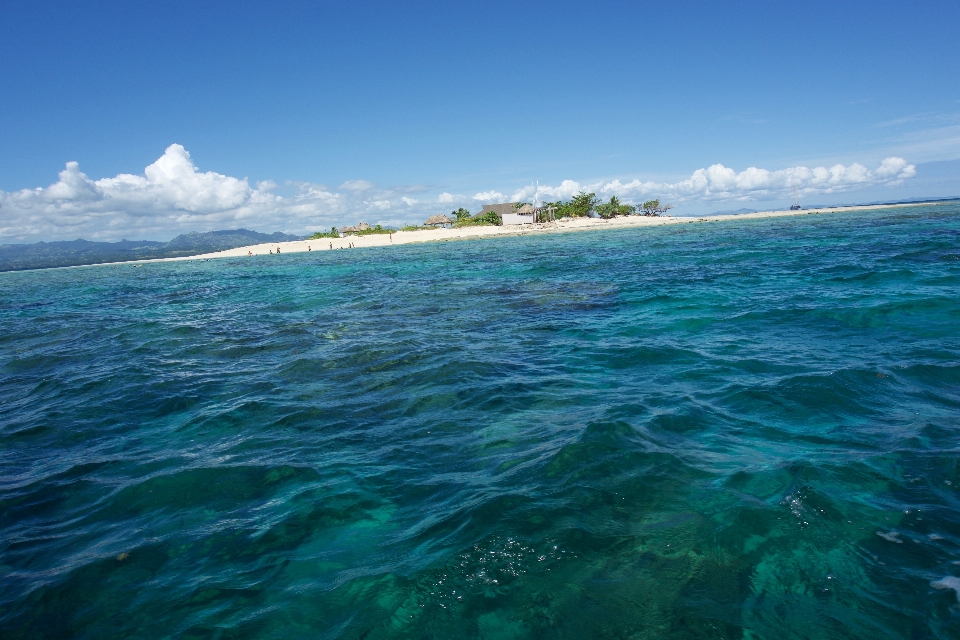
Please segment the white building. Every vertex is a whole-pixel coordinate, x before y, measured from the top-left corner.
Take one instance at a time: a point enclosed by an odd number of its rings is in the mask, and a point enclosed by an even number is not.
[[[519,208],[519,203],[507,203],[484,205],[482,209],[475,217],[480,217],[487,213],[492,212],[496,213],[501,219],[503,225],[531,224],[535,222],[535,211],[528,203]]]

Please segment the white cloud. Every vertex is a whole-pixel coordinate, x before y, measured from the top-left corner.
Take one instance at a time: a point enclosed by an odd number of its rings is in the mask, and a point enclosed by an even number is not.
[[[480,192],[473,196],[473,199],[479,201],[503,201],[506,197],[501,193],[494,190],[489,190],[491,191]]]
[[[960,125],[952,125],[911,132],[900,137],[894,146],[897,153],[906,153],[922,162],[953,160],[960,157]]]
[[[0,193],[0,239],[9,242],[83,237],[97,239],[167,237],[183,231],[249,226],[260,228],[298,230],[323,226],[333,219],[337,220],[350,209],[346,198],[319,185],[301,184],[295,196],[286,198],[269,192],[277,187],[273,181],[262,181],[253,189],[248,181],[212,172],[199,172],[184,147],[175,144],[168,147],[157,161],[145,168],[143,175],[122,174],[94,181],[81,171],[77,162],[68,162],[56,182],[48,187]]]
[[[55,183],[47,187],[0,193],[0,242],[22,242],[78,238],[113,240],[123,237],[134,239],[167,238],[186,231],[245,227],[260,230],[305,233],[335,225],[354,224],[374,212],[383,224],[414,221],[412,217],[448,212],[450,203],[470,201],[468,197],[444,192],[415,199],[405,194],[426,193],[431,189],[419,185],[382,188],[367,180],[350,180],[335,190],[316,183],[286,183],[282,190],[273,180],[262,180],[252,187],[246,178],[240,179],[209,171],[201,173],[183,147],[174,143],[140,175],[124,174],[92,181],[75,162],[68,162]],[[595,192],[604,199],[614,194],[630,203],[657,196],[675,203],[788,198],[795,184],[803,195],[836,193],[877,185],[896,186],[916,175],[916,168],[901,157],[888,157],[873,171],[860,164],[808,167],[800,166],[774,171],[752,167],[739,172],[719,164],[696,170],[687,179],[674,182],[642,181],[638,179],[589,182],[566,180],[555,186],[540,185],[538,193],[541,200],[565,200],[581,191]],[[471,200],[481,203],[508,201],[504,193],[493,189],[476,193]],[[536,189],[529,185],[513,192],[512,201],[532,201]]]
[[[739,172],[720,164],[697,170],[687,179],[673,183],[635,180],[625,183],[618,180],[582,184],[571,180],[565,180],[558,187],[540,185],[538,193],[542,199],[566,200],[580,191],[594,192],[601,197],[615,195],[621,198],[636,199],[647,197],[664,197],[680,202],[700,200],[741,200],[746,201],[789,196],[794,186],[804,195],[837,193],[874,185],[896,186],[916,175],[915,166],[898,157],[888,157],[877,169],[872,171],[857,163],[846,166],[838,164],[829,168],[819,167],[809,168],[802,166],[775,171],[751,167]],[[514,192],[513,200],[526,200],[534,197],[535,187],[529,186]]]
[[[149,211],[157,207],[197,214],[213,213],[236,209],[248,203],[251,199],[265,194],[251,188],[245,179],[241,180],[212,172],[200,173],[190,159],[189,153],[179,144],[169,146],[162,157],[145,169],[145,177],[125,174],[95,182],[106,198],[125,205],[127,210],[142,208]],[[52,186],[51,190],[63,184],[63,173],[61,173],[61,183]],[[87,178],[77,170],[77,175],[89,182]],[[68,162],[68,171],[72,168]]]
[[[370,190],[376,187],[374,183],[364,180],[350,180],[352,181],[347,181],[341,184],[338,188],[342,190],[346,190],[356,192],[361,192]]]
[[[590,187],[598,187],[601,183],[582,185],[578,182],[571,180],[563,180],[559,186],[553,187],[546,185],[541,185],[538,187],[531,185],[526,186],[516,191],[510,200],[519,202],[528,201],[532,201],[537,194],[541,200],[547,199],[556,201],[568,199],[577,194],[581,191]]]

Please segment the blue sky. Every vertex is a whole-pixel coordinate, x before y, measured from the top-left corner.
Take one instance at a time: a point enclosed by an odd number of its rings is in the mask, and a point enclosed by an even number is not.
[[[632,201],[660,194],[677,201],[679,213],[789,205],[789,184],[799,184],[804,203],[856,202],[919,196],[960,195],[960,51],[956,39],[960,3],[952,2],[663,3],[507,3],[27,2],[0,2],[0,241],[73,238],[168,237],[180,231],[238,227],[299,232],[362,220],[397,224],[461,206],[476,210],[486,201],[532,195],[524,187],[538,180],[548,200],[585,186]]]

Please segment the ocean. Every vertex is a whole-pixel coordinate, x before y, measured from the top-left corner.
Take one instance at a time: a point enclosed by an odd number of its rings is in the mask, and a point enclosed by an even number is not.
[[[214,260],[117,265],[0,274],[0,638],[490,638],[958,638],[960,625],[960,204]]]

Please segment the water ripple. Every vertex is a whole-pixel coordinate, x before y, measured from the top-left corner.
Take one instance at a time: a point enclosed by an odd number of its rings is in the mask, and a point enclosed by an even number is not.
[[[814,216],[338,252],[4,274],[0,287],[0,631],[3,638],[395,638],[622,638],[815,637],[940,638],[960,636],[960,445],[960,208],[949,206]]]

